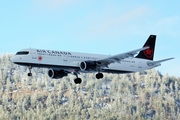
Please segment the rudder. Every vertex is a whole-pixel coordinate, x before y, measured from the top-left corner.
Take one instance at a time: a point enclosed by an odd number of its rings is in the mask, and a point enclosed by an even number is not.
[[[156,39],[156,35],[150,35],[143,47],[149,47],[149,48],[143,51],[140,51],[138,55],[137,54],[136,58],[140,58],[144,59],[153,60],[154,56],[155,48]]]

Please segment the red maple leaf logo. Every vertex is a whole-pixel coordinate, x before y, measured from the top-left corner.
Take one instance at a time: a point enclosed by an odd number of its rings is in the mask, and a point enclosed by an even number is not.
[[[41,61],[42,61],[42,56],[38,56],[38,60]]]
[[[152,58],[153,56],[153,50],[149,48],[145,50],[144,51],[144,55],[148,58]],[[146,47],[147,47],[147,46],[146,45]],[[149,46],[148,45],[148,47],[149,47]]]

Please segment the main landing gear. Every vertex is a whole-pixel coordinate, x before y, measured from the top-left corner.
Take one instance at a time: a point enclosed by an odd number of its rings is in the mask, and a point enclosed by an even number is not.
[[[77,84],[81,84],[82,80],[80,77],[79,79],[77,73],[72,73],[77,77],[74,79],[74,83]]]
[[[32,70],[32,66],[28,66],[29,72],[27,75],[30,77],[31,75],[32,77],[31,68]]]
[[[82,79],[77,77],[79,76],[75,73],[74,74],[77,78],[74,79],[74,83],[77,84],[81,84],[82,80]],[[96,76],[97,79],[99,79],[103,78],[103,74],[101,73],[97,73]]]
[[[75,78],[74,81],[75,84],[81,84],[82,80],[81,78]]]
[[[97,73],[96,76],[97,79],[99,79],[103,78],[103,74],[101,73]]]

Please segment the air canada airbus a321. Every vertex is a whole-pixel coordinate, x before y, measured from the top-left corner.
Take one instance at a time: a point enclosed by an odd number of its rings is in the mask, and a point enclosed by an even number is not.
[[[96,78],[99,79],[103,78],[103,73],[116,73],[120,74],[127,73],[131,73],[144,70],[150,69],[161,65],[161,62],[163,62],[174,58],[170,58],[157,61],[153,61],[155,48],[156,36],[157,35],[150,35],[146,42],[142,48],[123,53],[115,55],[109,56],[111,55],[90,54],[84,53],[71,52],[57,51],[51,50],[31,49],[24,49],[16,53],[11,59],[12,62],[16,64],[24,66],[28,66],[29,70],[28,76],[32,76],[31,70],[33,66],[34,67],[48,68],[48,76],[55,79],[58,79],[68,75],[70,73],[76,76],[74,80],[75,84],[79,84],[83,81],[78,76],[78,74],[83,73],[91,73],[96,72]]]

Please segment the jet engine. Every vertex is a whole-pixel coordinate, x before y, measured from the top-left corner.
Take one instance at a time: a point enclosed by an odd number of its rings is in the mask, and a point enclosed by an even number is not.
[[[48,72],[48,76],[55,79],[64,78],[62,77],[69,75],[63,70],[59,70],[49,69]]]
[[[94,61],[84,61],[80,63],[79,66],[82,71],[91,71],[96,70],[97,66],[96,62]]]

